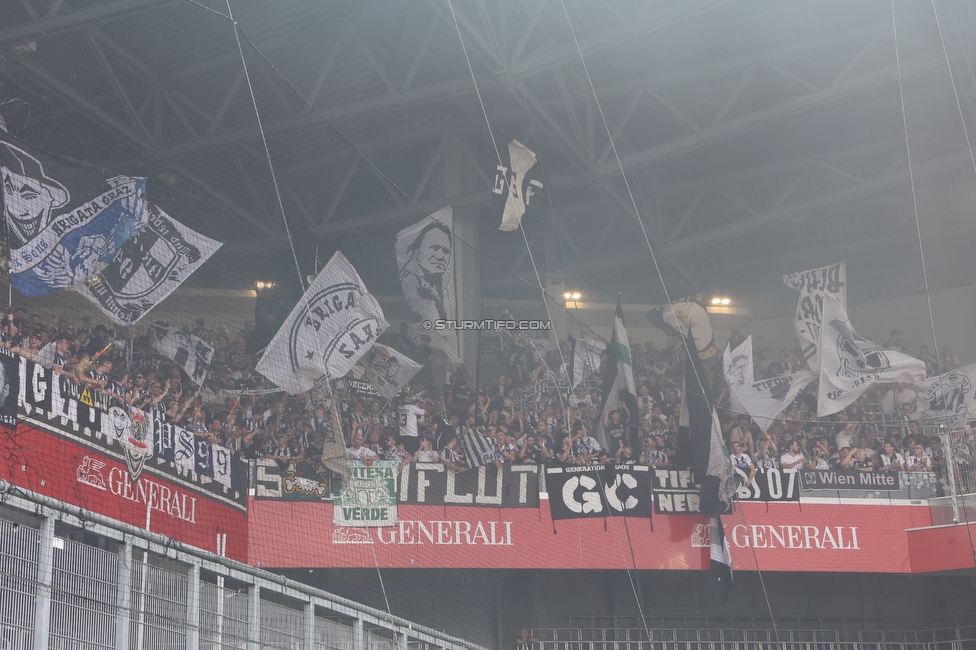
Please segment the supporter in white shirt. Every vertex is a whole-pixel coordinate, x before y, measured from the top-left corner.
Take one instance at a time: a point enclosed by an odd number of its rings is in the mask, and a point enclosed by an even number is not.
[[[932,471],[932,464],[931,457],[927,455],[924,447],[917,442],[912,451],[914,452],[905,459],[905,471],[926,472]]]
[[[781,456],[780,461],[781,468],[785,471],[797,471],[803,468],[806,462],[806,458],[800,450],[798,442],[794,439],[790,444],[788,451]]]

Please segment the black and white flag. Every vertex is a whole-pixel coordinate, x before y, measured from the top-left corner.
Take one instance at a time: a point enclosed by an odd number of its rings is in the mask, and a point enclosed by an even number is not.
[[[423,366],[400,352],[386,345],[377,344],[361,359],[360,364],[365,370],[367,379],[374,390],[383,397],[391,400],[399,394],[401,390]]]
[[[266,349],[256,369],[267,378],[289,393],[297,394],[310,390],[323,377],[337,379],[345,375],[362,356],[375,344],[376,338],[388,327],[378,301],[370,294],[353,266],[340,252],[336,252],[315,278]]]
[[[846,279],[846,260],[832,265],[783,275],[784,284],[797,290],[794,313],[796,335],[800,341],[804,359],[815,374],[819,372],[819,353],[818,348],[821,336],[824,296],[828,293],[838,300],[843,309],[847,310]]]
[[[976,364],[969,364],[918,383],[914,387],[917,394],[917,407],[916,412],[920,418],[928,422],[946,425],[949,431],[964,429],[976,387]]]
[[[533,197],[545,187],[540,179],[534,177],[533,170],[537,164],[536,154],[516,139],[508,143],[509,166],[497,165],[493,190],[494,194],[507,194],[499,230],[507,232],[517,230],[526,211],[531,204]]]
[[[569,376],[574,389],[587,377],[599,370],[602,355],[607,345],[602,341],[591,338],[576,339],[571,334],[569,338],[571,346],[570,369]]]
[[[152,323],[148,329],[148,333],[150,346],[162,355],[171,359],[185,371],[187,375],[197,386],[201,386],[206,379],[209,366],[213,357],[214,349],[207,343],[198,337],[188,333],[165,322],[159,321]]]
[[[466,428],[460,436],[459,441],[464,452],[466,462],[469,468],[474,468],[492,463],[500,457],[496,450],[495,440],[475,429],[471,428]]]
[[[414,324],[411,328],[411,336],[417,340],[443,352],[454,365],[460,361],[461,347],[459,332],[453,329],[437,330],[436,321],[459,320],[455,279],[456,263],[453,232],[453,209],[448,206],[397,233],[395,248],[399,277],[404,297],[414,317]]]
[[[858,336],[854,330],[845,309],[832,293],[825,292],[823,296],[823,326],[821,331],[818,412],[819,417],[836,413],[847,407],[875,383],[896,382],[914,383],[924,380],[926,371],[924,362],[897,351],[887,350]]]
[[[220,247],[221,243],[200,234],[174,220],[157,207],[150,205],[148,223],[139,233],[124,243],[116,256],[108,266],[77,287],[78,291],[115,322],[121,325],[131,325],[140,319],[157,304],[167,297]]]
[[[724,533],[724,529],[720,515],[710,518],[710,568],[712,576],[716,579],[722,601],[726,601],[731,593],[733,586],[733,580],[732,561],[729,543]]]

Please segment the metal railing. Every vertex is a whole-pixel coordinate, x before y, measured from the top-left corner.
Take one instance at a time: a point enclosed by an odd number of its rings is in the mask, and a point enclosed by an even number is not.
[[[360,650],[481,650],[485,648],[271,573],[188,546],[0,481],[0,649],[5,650],[165,650],[256,650],[261,649]]]
[[[535,628],[531,634],[538,639],[536,650],[976,650],[976,615],[943,617],[924,623],[829,619],[778,619],[775,631],[769,619],[707,619],[703,617],[652,617],[647,620],[648,628],[631,626],[641,625],[639,620],[619,621],[630,626],[595,627],[610,621],[594,620],[600,617],[572,617],[579,627]]]

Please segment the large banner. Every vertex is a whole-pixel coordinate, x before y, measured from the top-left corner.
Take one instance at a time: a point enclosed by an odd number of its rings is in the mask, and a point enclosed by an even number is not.
[[[500,468],[494,462],[461,472],[451,470],[441,463],[412,463],[404,467],[399,477],[399,503],[404,504],[460,505],[502,508],[537,508],[539,504],[539,465],[504,465]]]
[[[315,278],[268,346],[257,366],[258,371],[290,394],[299,394],[309,390],[323,377],[334,379],[344,376],[353,366],[374,344],[376,339],[387,327],[381,307],[375,298],[370,294],[353,266],[340,252],[336,252]]]
[[[145,179],[116,176],[98,168],[35,153],[22,144],[0,140],[0,171],[4,212],[7,226],[11,282],[25,297],[42,295],[83,282],[111,262],[123,244],[142,229],[148,218]]]
[[[208,443],[206,438],[152,417],[147,413],[126,406],[110,395],[84,387],[63,375],[56,375],[49,369],[22,358],[19,372],[20,394],[20,420],[39,430],[48,431],[118,460],[126,468],[127,480],[135,484],[148,472],[186,483],[189,488],[243,512],[246,499],[247,465],[243,460],[234,458],[229,449]]]
[[[885,491],[897,492],[901,490],[900,471],[883,472],[860,471],[855,469],[839,469],[821,470],[805,469],[799,471],[802,490],[852,490]]]
[[[549,511],[559,495],[550,488],[550,500],[541,500],[540,509],[399,504],[397,525],[373,528],[333,525],[332,505],[308,502],[255,500],[249,505],[250,561],[266,569],[304,567],[355,568],[463,568],[701,570],[709,568],[708,520],[700,516],[654,516],[652,520],[617,515],[552,522]],[[723,518],[735,571],[772,570],[776,571],[909,573],[914,570],[916,557],[908,555],[911,530],[932,525],[932,509],[926,504],[912,505],[906,500],[896,504],[865,499],[861,504],[739,502],[733,515]],[[963,528],[960,549],[969,549]],[[924,548],[921,555],[930,560],[931,548]]]
[[[219,445],[208,445],[206,439],[152,418],[137,409],[129,409],[109,395],[89,389],[32,362],[20,358],[19,371],[13,375],[19,384],[19,413],[16,428],[0,428],[0,448],[5,452],[0,460],[0,477],[18,486],[206,550],[224,553],[234,559],[247,561],[247,464]]]
[[[637,465],[594,465],[585,466],[546,467],[546,486],[549,497],[550,513],[553,520],[565,519],[620,517],[651,518],[653,481],[651,468]]]
[[[689,470],[663,469],[653,469],[655,514],[671,514],[700,515],[699,485],[695,483],[693,473]],[[735,496],[736,501],[779,502],[797,502],[800,497],[800,485],[795,473],[774,469],[759,469],[751,484],[747,487],[745,483],[746,476],[739,470],[735,471],[741,476]]]
[[[803,357],[812,372],[819,372],[819,349],[823,316],[824,295],[832,295],[846,311],[847,307],[846,260],[832,265],[784,275],[784,284],[796,290],[796,297],[794,313],[796,334],[801,343]]]
[[[221,243],[204,236],[176,221],[156,206],[148,205],[148,223],[140,232],[123,244],[115,258],[104,269],[75,288],[115,322],[121,325],[130,325],[138,321],[157,304],[166,298],[220,247]]]

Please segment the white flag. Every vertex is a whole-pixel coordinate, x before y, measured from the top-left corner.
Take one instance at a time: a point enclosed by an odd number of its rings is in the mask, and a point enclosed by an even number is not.
[[[883,382],[919,382],[925,378],[925,362],[899,352],[885,349],[860,337],[855,333],[845,309],[832,293],[825,292],[823,298],[823,326],[821,330],[818,416],[826,416],[842,410],[852,403],[873,384]]]
[[[152,323],[148,329],[148,333],[150,346],[162,355],[175,361],[186,373],[197,386],[201,386],[205,380],[215,349],[197,336],[190,334],[165,322],[158,321]]]
[[[839,263],[819,268],[783,275],[784,284],[797,290],[794,314],[796,335],[800,341],[803,355],[810,369],[815,373],[819,372],[819,356],[818,347],[821,336],[821,331],[824,295],[829,294],[835,297],[846,312],[847,307],[846,284],[846,260]]]
[[[92,302],[113,321],[121,325],[130,325],[138,321],[150,310],[169,295],[216,251],[222,244],[198,233],[174,220],[156,206],[148,205],[148,224],[137,234],[122,245],[117,255],[105,268],[76,287],[79,293]]]
[[[459,319],[456,299],[453,224],[453,211],[450,205],[398,232],[395,247],[398,270],[404,297],[414,316],[414,324],[410,329],[411,338],[422,344],[427,344],[445,354],[451,364],[460,362],[460,337],[458,331],[451,329],[437,330],[434,321],[443,320],[455,321]]]
[[[393,399],[410,380],[424,366],[414,361],[402,353],[386,345],[377,344],[363,358],[360,363],[365,370],[367,379],[376,392],[387,399]]]
[[[732,390],[733,387],[751,384],[754,380],[754,371],[751,334],[733,352],[728,343],[723,355],[723,373],[730,390],[730,399],[731,409],[737,413],[743,413],[743,406],[739,400],[736,392]]]
[[[744,409],[753,419],[761,429],[765,431],[778,415],[790,405],[799,393],[817,377],[811,371],[804,369],[796,373],[783,375],[742,385],[730,386],[730,393],[735,396]]]
[[[257,366],[257,371],[289,393],[297,394],[310,390],[321,377],[336,379],[345,375],[352,367],[374,344],[376,339],[387,327],[381,307],[374,297],[370,294],[353,266],[340,252],[336,253],[315,278],[268,346]]]
[[[976,364],[969,364],[918,383],[914,385],[917,395],[917,412],[921,419],[933,422],[935,424],[945,424],[950,431],[964,428],[976,388]]]
[[[508,145],[510,168],[498,164],[493,193],[502,194],[507,186],[508,192],[499,229],[506,232],[517,230],[525,211],[537,189],[543,189],[543,184],[537,179],[526,179],[527,174],[537,162],[536,154],[530,150],[518,140],[513,140]]]

